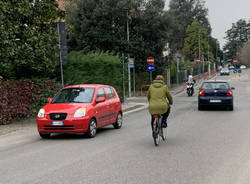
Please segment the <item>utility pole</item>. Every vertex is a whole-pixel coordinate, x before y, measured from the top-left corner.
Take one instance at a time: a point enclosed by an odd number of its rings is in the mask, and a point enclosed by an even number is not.
[[[208,75],[210,75],[210,63],[209,52],[210,48],[209,43],[209,34],[208,36]]]
[[[62,87],[64,87],[64,83],[63,68],[62,53],[61,46],[60,41],[61,43],[60,37],[59,35],[59,45],[60,51],[59,55],[60,63],[61,79]],[[60,33],[59,28],[59,22],[57,25],[58,33]]]
[[[177,76],[176,77],[177,81],[177,85],[179,85],[179,62],[180,58],[178,56],[177,59]]]
[[[129,97],[131,97],[131,82],[130,69],[130,65],[128,62],[128,91],[129,95],[128,93]],[[128,53],[129,51],[129,29],[128,14],[128,9],[127,11],[127,35],[128,49]]]
[[[125,61],[124,63],[125,57],[124,52],[122,52],[123,59],[122,60],[123,64],[122,62],[123,66],[123,73],[122,74],[123,78],[122,76],[123,82],[122,81],[123,85],[123,101],[124,103],[126,99],[125,94],[125,83],[124,79],[125,79],[124,71],[124,67]]]
[[[199,30],[199,39],[198,43],[199,47],[199,58],[201,61],[200,50],[200,28]],[[200,62],[199,63],[199,73],[201,73],[201,69]]]

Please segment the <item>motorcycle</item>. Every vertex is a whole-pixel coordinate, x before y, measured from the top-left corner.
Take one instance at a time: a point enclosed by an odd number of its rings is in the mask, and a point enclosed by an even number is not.
[[[192,96],[194,91],[193,86],[193,84],[187,84],[187,92],[188,96]]]

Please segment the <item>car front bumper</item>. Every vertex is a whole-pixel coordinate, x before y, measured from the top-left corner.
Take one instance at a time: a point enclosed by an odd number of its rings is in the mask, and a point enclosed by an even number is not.
[[[90,120],[90,117],[86,116],[87,117],[75,118],[67,118],[64,120],[52,120],[48,118],[38,118],[36,119],[38,132],[43,133],[82,133],[87,132]],[[63,125],[53,125],[53,123],[52,122],[60,123]]]

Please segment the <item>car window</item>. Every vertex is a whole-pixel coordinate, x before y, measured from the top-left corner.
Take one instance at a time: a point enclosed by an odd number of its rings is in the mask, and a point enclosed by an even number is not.
[[[113,89],[109,88],[105,88],[105,92],[106,92],[109,99],[111,99],[115,97],[115,93],[114,93]]]
[[[204,89],[211,89],[222,90],[226,90],[230,88],[228,83],[224,82],[207,82],[203,83],[203,84],[201,88]]]
[[[66,89],[63,89],[52,101],[52,103],[90,103],[92,100],[94,92],[94,88],[70,88]]]
[[[104,89],[103,88],[99,88],[97,92],[96,99],[96,101],[98,97],[102,97],[106,98],[105,95]]]

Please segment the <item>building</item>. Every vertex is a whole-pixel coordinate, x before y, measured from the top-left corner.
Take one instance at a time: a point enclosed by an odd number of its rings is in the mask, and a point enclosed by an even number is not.
[[[63,10],[65,10],[65,6],[69,4],[72,0],[56,0],[58,4],[60,9]]]

